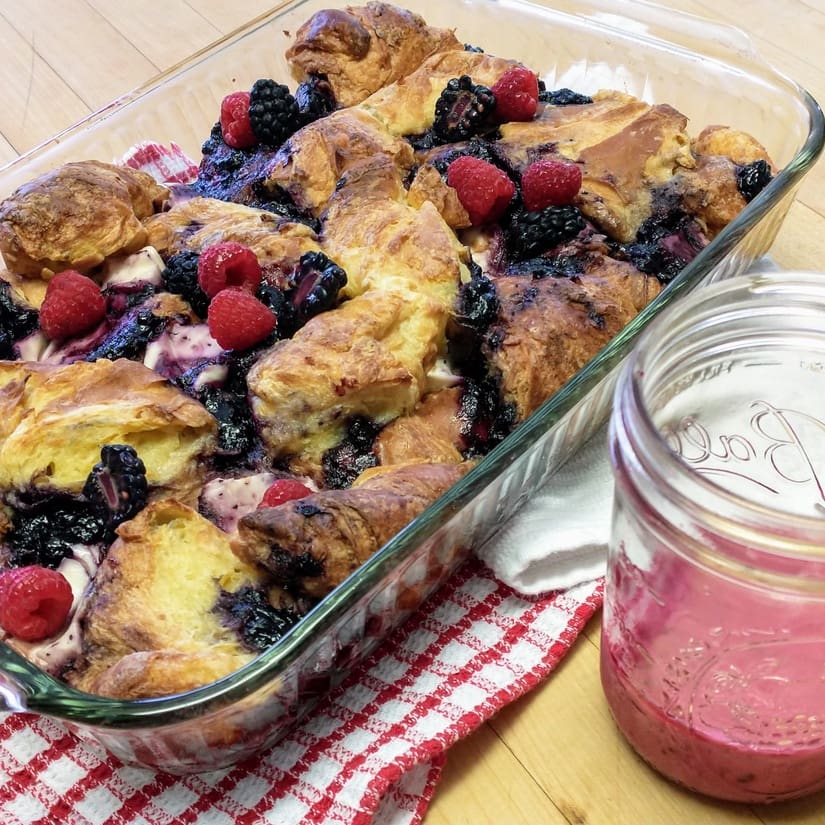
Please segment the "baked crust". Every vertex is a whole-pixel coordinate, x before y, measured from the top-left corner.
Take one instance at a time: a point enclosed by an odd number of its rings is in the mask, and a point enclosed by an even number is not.
[[[518,420],[524,420],[588,362],[662,289],[656,277],[645,276],[629,264],[600,256],[592,256],[589,266],[581,276],[570,278],[546,278],[538,280],[522,276],[501,277],[495,280],[500,307],[499,316],[486,335],[483,349],[492,371],[499,377],[503,399],[515,405]]]
[[[145,464],[149,486],[187,501],[196,500],[203,477],[200,461],[215,449],[215,420],[204,408],[143,365],[124,359],[113,361],[102,359],[89,363],[80,361],[66,366],[52,366],[27,362],[0,361],[0,489],[55,488],[79,494],[104,444],[132,444]]]
[[[235,241],[252,249],[264,269],[291,273],[303,253],[320,249],[315,232],[306,225],[289,221],[271,212],[239,204],[214,199],[198,197],[175,203],[169,210],[150,217],[145,222],[149,243],[164,257],[186,250],[198,252],[214,244]]]
[[[414,158],[412,148],[408,142],[389,133],[377,119],[359,107],[337,111],[304,127],[289,139],[276,155],[265,183],[271,189],[281,189],[288,193],[299,208],[317,215],[323,210],[343,175],[359,163],[387,159],[396,167],[400,176],[405,176],[413,166]]]
[[[252,659],[254,654],[242,645],[236,631],[224,624],[215,608],[221,590],[232,593],[245,586],[260,588],[266,583],[263,572],[233,554],[228,535],[195,511],[172,498],[149,503],[135,518],[119,527],[117,538],[97,573],[83,619],[83,655],[66,677],[69,683],[85,691],[121,698],[141,698],[185,691],[227,675]]]
[[[374,451],[380,465],[398,465],[409,462],[421,461],[435,463],[458,463],[464,460],[460,451],[463,444],[462,429],[458,416],[462,387],[449,387],[424,396],[409,415],[398,417],[384,428],[376,438]]]
[[[83,161],[67,164],[46,173],[21,187],[0,205],[0,251],[9,270],[15,274],[48,280],[57,272],[70,268],[85,272],[100,264],[110,255],[134,252],[147,244],[147,233],[141,221],[157,210],[168,196],[168,190],[146,173],[129,168],[95,161]]]
[[[345,107],[355,105],[380,88],[410,73],[429,55],[447,49],[461,49],[462,45],[451,30],[438,29],[427,25],[421,17],[409,11],[381,2],[370,2],[366,6],[319,11],[298,29],[294,42],[285,53],[293,75],[299,82],[315,74],[326,77],[332,88],[337,102]]]
[[[252,408],[267,448],[274,457],[296,456],[303,471],[320,478],[320,455],[340,440],[351,415],[365,415],[382,424],[410,411],[426,391],[426,374],[446,345],[446,325],[453,311],[462,271],[461,254],[466,254],[429,201],[416,210],[409,206],[395,166],[385,157],[355,166],[343,179],[323,216],[323,250],[347,271],[347,284],[341,294],[348,299],[335,309],[311,320],[290,339],[278,343],[255,364],[247,376]]]
[[[502,137],[497,145],[508,161],[520,170],[537,160],[557,156],[576,162],[581,165],[583,180],[576,204],[591,221],[611,238],[625,242],[632,241],[641,225],[652,213],[652,188],[672,178],[676,171],[693,165],[685,116],[668,105],[651,105],[625,94],[610,91],[597,94],[592,105],[545,106],[531,122],[504,124],[501,128]]]
[[[241,519],[238,535],[233,541],[234,552],[252,564],[260,564],[269,570],[278,581],[289,582],[289,586],[312,597],[321,598],[343,581],[391,538],[462,477],[474,465],[466,462],[443,464],[416,463],[387,469],[348,489],[321,491],[303,499],[272,508],[261,508]],[[309,574],[302,573],[309,563],[315,569]]]

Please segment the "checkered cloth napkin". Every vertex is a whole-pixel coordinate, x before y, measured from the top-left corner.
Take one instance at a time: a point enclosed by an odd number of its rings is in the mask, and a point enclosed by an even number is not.
[[[124,765],[101,748],[79,740],[52,720],[21,714],[8,715],[0,724],[0,821],[5,825],[199,825],[415,825],[421,821],[437,785],[449,747],[545,678],[560,660],[601,601],[602,587],[598,581],[538,597],[522,597],[496,579],[481,562],[474,560],[465,565],[426,605],[350,675],[308,718],[273,748],[230,769],[183,777]]]
[[[531,596],[519,595],[478,560],[470,560],[427,604],[352,673],[309,717],[273,748],[230,769],[183,777],[122,764],[101,747],[78,739],[57,722],[23,713],[0,717],[0,824],[5,825],[190,825],[415,825],[421,821],[437,785],[449,747],[541,681],[552,671],[602,601],[602,580]],[[163,182],[189,182],[198,168],[179,148],[143,142],[120,161],[148,172]]]

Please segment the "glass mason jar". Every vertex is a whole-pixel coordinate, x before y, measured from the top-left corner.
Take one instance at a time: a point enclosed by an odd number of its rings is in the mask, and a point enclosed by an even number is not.
[[[619,728],[642,757],[663,774],[693,790],[732,801],[765,802],[795,797],[825,788],[825,274],[778,274],[741,277],[699,289],[658,318],[643,336],[619,377],[610,429],[610,447],[616,486],[603,622],[601,673],[606,698]]]

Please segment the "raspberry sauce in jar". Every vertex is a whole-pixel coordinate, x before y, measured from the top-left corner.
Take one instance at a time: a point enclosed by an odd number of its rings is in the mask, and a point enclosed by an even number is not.
[[[797,797],[825,788],[825,274],[781,274],[738,278],[698,290],[650,325],[620,376],[611,424],[610,445],[616,486],[603,627],[601,672],[604,691],[617,725],[640,755],[664,775],[695,791],[731,801],[764,802]]]

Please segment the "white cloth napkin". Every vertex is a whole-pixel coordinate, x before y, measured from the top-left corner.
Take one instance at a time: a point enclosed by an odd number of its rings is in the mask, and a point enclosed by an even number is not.
[[[522,594],[531,595],[567,588],[603,576],[605,568],[613,499],[613,480],[607,451],[607,429],[606,424],[575,454],[571,457],[496,535],[475,552],[500,580]]]

